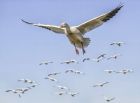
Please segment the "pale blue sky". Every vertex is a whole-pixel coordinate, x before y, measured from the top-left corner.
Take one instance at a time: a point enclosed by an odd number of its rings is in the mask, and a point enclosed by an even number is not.
[[[105,103],[103,95],[116,97],[116,100],[112,101],[112,103],[140,103],[140,74],[140,63],[139,65],[140,57],[139,53],[140,51],[140,31],[139,27],[140,21],[139,19],[140,15],[140,1],[138,0],[79,0],[25,0],[21,1],[17,0],[1,0],[0,7],[1,16],[0,17],[0,48],[1,46],[0,55],[0,102],[3,103],[71,103]],[[28,25],[20,21],[20,19],[24,19],[31,22],[48,24],[59,25],[64,21],[71,25],[77,25],[87,20],[100,15],[111,10],[121,3],[119,2],[123,2],[124,6],[120,12],[113,18],[102,26],[86,34],[86,36],[91,38],[91,43],[86,49],[86,53],[83,57],[82,52],[78,57],[75,53],[74,48],[69,42],[66,37],[60,34],[56,34],[50,31]],[[55,95],[56,90],[51,86],[56,84],[43,79],[48,73],[55,72],[63,72],[68,69],[77,69],[86,73],[84,76],[80,75],[80,76],[67,75],[63,74],[57,77],[60,82],[59,84],[65,85],[71,88],[80,92],[80,93],[77,97],[73,98],[69,96],[61,96]],[[119,53],[123,55],[116,60],[108,61],[106,60],[100,63],[93,62],[79,63],[81,64],[64,65],[58,64],[62,61],[70,59],[82,60],[85,57],[89,57],[93,58],[97,56],[102,53],[106,53],[108,57],[109,56],[115,53]],[[16,81],[21,78],[27,78],[35,80],[41,84],[23,96],[20,100],[16,95],[12,95],[11,93],[5,93],[4,91],[8,89],[13,89],[19,87],[25,87],[25,85]],[[134,69],[135,72],[127,75],[109,75],[103,72],[106,69],[110,69],[119,70],[122,68]],[[107,81],[111,82],[109,85],[103,88],[93,88],[90,86],[101,81]],[[127,44],[121,47],[113,47],[108,44],[114,41],[123,41]],[[45,60],[55,61],[55,63],[47,66],[38,66],[39,63]]]

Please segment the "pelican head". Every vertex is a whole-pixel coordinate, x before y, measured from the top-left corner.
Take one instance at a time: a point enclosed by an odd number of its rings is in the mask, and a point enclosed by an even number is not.
[[[66,22],[62,22],[64,23],[61,23],[60,27],[63,28],[68,28],[69,26]]]

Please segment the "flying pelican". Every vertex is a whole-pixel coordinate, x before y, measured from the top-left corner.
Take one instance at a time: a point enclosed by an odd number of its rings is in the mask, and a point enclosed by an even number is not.
[[[65,86],[58,85],[53,87],[56,87],[61,90],[69,90],[69,88]]]
[[[112,59],[116,59],[120,56],[122,55],[120,54],[117,54],[113,55],[106,59],[108,60]]]
[[[133,70],[125,69],[124,69],[120,71],[116,71],[116,73],[120,73],[125,74],[133,72]]]
[[[40,84],[34,84],[29,87],[32,87],[33,88],[39,85]]]
[[[60,73],[54,72],[56,73],[51,73],[47,75],[50,76],[54,76],[62,73],[58,72]]]
[[[70,69],[68,70],[66,70],[65,73],[70,73],[68,72],[74,73],[74,70]]]
[[[28,79],[20,79],[18,80],[19,82],[23,81],[25,83],[31,83],[29,84],[37,83],[35,81]]]
[[[75,48],[76,54],[80,54],[79,53],[78,47],[80,49],[82,49],[83,54],[85,54],[85,50],[84,48],[88,46],[90,42],[90,38],[83,37],[85,36],[83,35],[90,31],[100,26],[105,22],[107,22],[109,20],[118,13],[118,12],[123,6],[124,5],[120,5],[118,6],[109,12],[103,14],[97,17],[87,21],[79,25],[75,26],[71,26],[67,23],[66,22],[61,24],[60,26],[51,25],[45,24],[37,24],[25,21],[26,20],[21,19],[24,23],[39,27],[47,29],[56,33],[65,34],[71,43],[72,44],[73,44]]]
[[[57,92],[56,94],[61,96],[65,94],[67,94],[67,92],[65,91],[59,91],[61,92]]]
[[[121,46],[126,43],[122,42],[114,42],[109,45],[116,45],[120,47]]]
[[[28,88],[24,88],[16,89],[20,91],[21,91],[22,95],[23,94],[31,89],[31,87],[26,87]]]
[[[105,55],[107,54],[102,54],[98,56],[97,59],[104,58],[105,58]]]
[[[59,63],[62,64],[69,64],[74,63],[78,63],[78,61],[74,60],[69,60]]]
[[[49,77],[45,77],[44,79],[48,79],[52,81],[57,82],[57,79],[53,78],[48,76]]]
[[[38,65],[43,65],[43,64],[47,65],[54,62],[50,61],[43,61],[45,62],[42,62]]]
[[[4,91],[7,92],[11,92],[15,94],[19,94],[18,95],[20,98],[22,93],[23,94],[29,90],[30,89],[32,88],[26,87],[28,88],[23,88],[11,89]]]
[[[80,71],[76,70],[73,72],[76,74],[83,74],[85,73]]]
[[[93,57],[92,61],[99,62],[103,60],[105,58],[98,58],[100,59],[94,58]]]
[[[80,93],[78,92],[70,92],[67,94],[69,94],[73,97],[74,97],[78,94]]]
[[[9,89],[4,92],[15,92],[14,88],[13,90],[11,89]]]
[[[116,98],[114,97],[110,97],[112,98],[106,97],[103,98],[108,102],[110,102]]]
[[[70,73],[81,74],[85,74],[83,72],[76,70],[68,69],[70,70],[66,70],[65,73]]]
[[[103,70],[106,72],[110,74],[116,71],[112,70]]]
[[[104,82],[102,83],[98,83],[100,84],[93,85],[93,87],[102,87],[110,82]]]

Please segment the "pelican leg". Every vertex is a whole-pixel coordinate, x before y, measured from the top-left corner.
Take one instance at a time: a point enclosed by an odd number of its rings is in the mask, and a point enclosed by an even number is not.
[[[84,55],[86,51],[85,50],[82,42],[81,42],[83,55]]]
[[[79,53],[78,49],[77,49],[75,44],[74,43],[75,50],[77,55],[79,55]]]

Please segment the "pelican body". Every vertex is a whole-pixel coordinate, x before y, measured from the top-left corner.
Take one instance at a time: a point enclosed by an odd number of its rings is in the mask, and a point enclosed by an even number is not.
[[[120,5],[118,6],[109,12],[107,13],[105,13],[97,17],[87,21],[79,25],[75,26],[71,26],[67,23],[66,22],[61,24],[60,26],[51,25],[41,24],[36,24],[28,22],[22,19],[23,22],[29,24],[33,25],[34,26],[40,27],[53,31],[53,32],[62,34],[66,35],[66,36],[72,45],[74,45],[76,53],[76,54],[80,54],[79,53],[78,47],[80,50],[81,48],[84,55],[85,53],[85,47],[87,47],[88,46],[90,42],[90,38],[84,37],[85,34],[90,31],[100,26],[105,22],[107,21],[118,13],[118,12],[123,6],[124,5]]]

